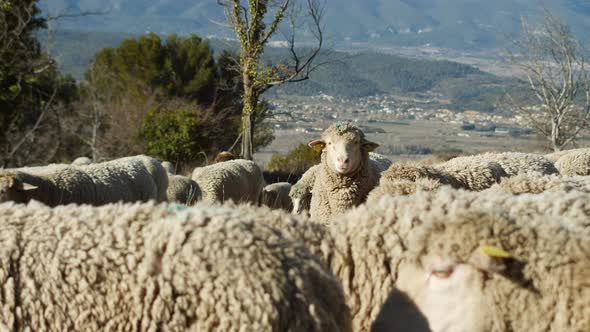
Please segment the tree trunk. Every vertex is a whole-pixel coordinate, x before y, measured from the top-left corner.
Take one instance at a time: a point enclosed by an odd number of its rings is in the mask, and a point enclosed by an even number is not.
[[[250,74],[254,72],[253,65],[246,65],[243,69],[243,75],[244,92],[243,99],[242,122],[242,141],[241,158],[249,160],[253,160],[255,123],[256,110],[258,106],[259,98],[259,93],[255,87],[255,78]],[[245,63],[249,64],[253,61],[250,59],[246,59]]]
[[[242,144],[241,155],[243,159],[253,160],[253,148],[254,126],[254,113],[250,112],[242,115]]]
[[[551,142],[555,153],[561,151],[561,145],[559,141],[559,124],[555,119],[552,123]]]

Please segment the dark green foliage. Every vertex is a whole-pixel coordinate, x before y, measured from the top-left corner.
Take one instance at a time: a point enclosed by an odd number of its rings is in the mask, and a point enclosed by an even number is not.
[[[266,167],[268,171],[281,172],[289,174],[299,174],[310,168],[312,166],[320,163],[321,152],[316,151],[305,144],[300,144],[285,156],[277,154],[273,154],[270,162]]]
[[[154,156],[163,160],[168,160],[180,164],[189,161],[196,160],[199,153],[203,151],[210,151],[214,144],[215,136],[221,134],[208,127],[214,125],[211,119],[207,119],[207,111],[198,108],[193,105],[181,104],[174,104],[150,110],[142,121],[139,130],[139,138],[147,142],[147,146],[146,150],[147,154]]]
[[[71,77],[63,77],[58,71],[52,59],[43,52],[36,36],[39,29],[45,28],[45,20],[39,16],[40,12],[37,6],[38,0],[1,0],[0,6],[0,166],[13,166],[42,158],[51,159],[56,150],[48,151],[47,146],[59,147],[59,114],[65,111],[70,103],[77,98],[77,87]]]
[[[107,69],[111,74],[114,80],[125,83],[126,89],[122,93],[132,93],[136,95],[151,94],[164,98],[173,97],[178,97],[208,104],[212,102],[215,94],[215,64],[212,52],[207,42],[195,35],[185,38],[172,35],[164,43],[157,34],[152,33],[135,39],[126,39],[116,48],[105,48],[96,55],[90,70],[102,70]]]

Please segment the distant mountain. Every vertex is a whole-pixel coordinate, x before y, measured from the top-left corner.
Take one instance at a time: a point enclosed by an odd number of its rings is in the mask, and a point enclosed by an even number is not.
[[[377,0],[327,0],[326,21],[327,34],[334,44],[343,45],[358,42],[381,45],[421,46],[427,44],[434,46],[461,49],[483,49],[501,46],[518,32],[521,17],[537,18],[544,7],[550,8],[568,22],[583,41],[588,41],[587,33],[590,29],[590,1],[586,0]],[[231,36],[231,31],[219,24],[225,21],[223,9],[213,0],[41,0],[42,9],[48,13],[87,11],[101,11],[107,14],[63,21],[59,23],[61,28],[90,31],[117,32],[136,34],[151,31],[163,34],[176,33],[184,34],[195,33],[202,35]]]

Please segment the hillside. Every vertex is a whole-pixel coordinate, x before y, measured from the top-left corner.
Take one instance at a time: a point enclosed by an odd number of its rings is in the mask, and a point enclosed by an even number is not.
[[[407,95],[429,93],[447,101],[450,108],[463,109],[475,109],[483,111],[492,111],[495,103],[508,89],[513,89],[517,82],[513,79],[501,78],[479,70],[472,66],[449,61],[425,60],[371,52],[366,52],[353,55],[341,52],[331,52],[318,62],[329,62],[312,73],[310,80],[302,82],[283,85],[269,91],[270,95],[291,94],[306,96],[323,93],[334,96],[354,98],[384,94],[396,94]],[[63,31],[57,34],[51,45],[52,54],[57,60],[62,71],[81,80],[95,53],[105,47],[115,47],[124,39],[133,36],[109,33]],[[216,54],[227,48],[236,46],[225,41],[213,39],[210,44]],[[269,48],[266,53],[267,58],[276,59],[284,55],[285,49]]]
[[[415,46],[427,45],[465,50],[494,48],[502,46],[519,31],[521,17],[529,17],[533,19],[539,15],[543,7],[548,7],[568,22],[583,41],[589,41],[586,32],[590,27],[590,2],[583,0],[554,0],[550,1],[528,0],[452,0],[331,0],[326,2],[326,35],[337,45],[345,46],[358,42],[380,45]],[[223,9],[213,0],[41,0],[41,5],[46,13],[89,11],[100,11],[106,14],[59,22],[62,28],[89,31],[120,32],[136,34],[152,31],[162,34],[177,33],[181,34],[196,33],[201,35],[230,36],[232,32],[218,24],[225,20]]]

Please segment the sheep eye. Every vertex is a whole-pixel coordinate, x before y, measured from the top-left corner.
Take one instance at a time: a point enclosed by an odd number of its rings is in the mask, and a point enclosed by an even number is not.
[[[453,269],[451,268],[449,269],[437,271],[436,270],[431,272],[432,275],[436,277],[441,279],[445,279],[449,278],[452,274],[453,273]]]

